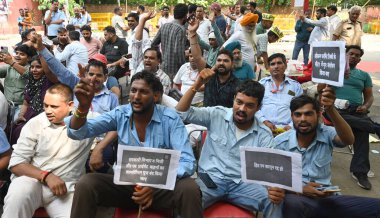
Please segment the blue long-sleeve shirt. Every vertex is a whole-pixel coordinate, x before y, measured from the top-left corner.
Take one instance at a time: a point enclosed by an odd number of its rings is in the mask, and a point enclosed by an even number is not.
[[[296,39],[299,41],[304,42],[308,42],[308,41],[310,37],[311,31],[309,31],[306,29],[310,27],[314,28],[314,25],[304,22],[301,21],[303,20],[297,20],[295,27],[296,35]]]
[[[81,139],[93,137],[109,131],[117,131],[119,143],[120,145],[139,146],[155,148],[171,149],[180,151],[181,153],[177,175],[180,179],[182,177],[191,176],[195,171],[195,160],[185,126],[177,113],[173,110],[164,106],[159,105],[155,105],[154,112],[150,122],[146,128],[145,138],[145,142],[140,142],[134,123],[132,121],[132,108],[130,104],[120,106],[109,112],[101,114],[101,115],[93,119],[88,119],[84,125],[80,129],[76,130],[69,128],[71,117],[66,118],[65,122],[68,127],[68,136],[73,139]]]

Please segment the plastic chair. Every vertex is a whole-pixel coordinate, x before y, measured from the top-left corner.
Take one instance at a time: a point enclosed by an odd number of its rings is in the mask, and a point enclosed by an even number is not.
[[[257,216],[257,212],[249,211],[240,207],[231,204],[226,202],[220,201],[221,202],[216,202],[216,203],[209,207],[204,211],[203,216],[205,218],[212,218],[229,217],[250,218],[256,218]]]

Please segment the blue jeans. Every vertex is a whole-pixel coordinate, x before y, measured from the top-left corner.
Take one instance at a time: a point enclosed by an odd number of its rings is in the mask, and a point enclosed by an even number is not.
[[[273,218],[278,218],[282,217],[282,204],[278,205],[271,202],[268,196],[268,191],[264,186],[257,184],[247,183],[241,182],[237,184],[230,179],[221,179],[214,177],[210,175],[210,176],[214,182],[218,187],[214,189],[207,188],[203,182],[197,177],[196,182],[200,188],[202,192],[202,205],[204,209],[210,206],[218,201],[225,201],[251,211],[262,211],[264,217]]]
[[[309,46],[308,42],[302,42],[298,40],[296,40],[295,43],[294,50],[293,48],[292,60],[297,60],[298,58],[299,53],[301,49],[303,50],[304,64],[307,65],[309,60],[310,44]]]
[[[301,195],[290,194],[286,194],[284,204],[283,210],[284,218],[293,218],[320,217],[327,218],[344,217],[367,218],[375,218],[380,217],[380,199],[375,198],[361,197],[355,196],[335,195],[319,199],[311,198]]]

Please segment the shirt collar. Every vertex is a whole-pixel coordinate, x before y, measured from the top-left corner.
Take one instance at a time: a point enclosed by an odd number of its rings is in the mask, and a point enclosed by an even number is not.
[[[316,130],[317,132],[316,138],[312,141],[310,145],[307,149],[309,149],[315,145],[316,143],[314,142],[320,142],[326,144],[330,143],[329,142],[327,138],[323,136],[323,129],[324,125],[320,124],[318,124],[318,126]],[[292,150],[298,148],[298,143],[296,130],[289,130],[294,132],[292,134],[289,138],[289,149]]]
[[[97,94],[95,96],[103,95],[107,94],[108,95],[112,92],[108,89],[107,88],[104,84],[103,87],[101,91]]]
[[[159,114],[160,112],[158,109],[158,107],[155,103],[154,107],[154,111],[152,116],[151,121],[154,121],[160,123],[161,121]],[[122,107],[122,109],[125,113],[125,116],[129,118],[133,117],[132,116],[133,110],[131,105],[130,103],[124,107]]]
[[[230,126],[234,126],[234,128],[237,128],[234,122],[233,117],[233,110],[231,107],[227,112],[225,116],[224,115],[224,119],[228,122]],[[257,132],[258,130],[258,121],[254,116],[253,120],[254,119],[253,125],[246,131],[249,131],[251,134],[253,131]]]

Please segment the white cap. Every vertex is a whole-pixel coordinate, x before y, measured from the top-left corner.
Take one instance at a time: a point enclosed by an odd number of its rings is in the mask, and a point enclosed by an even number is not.
[[[216,39],[214,32],[211,32],[208,36],[209,40],[211,38]]]

